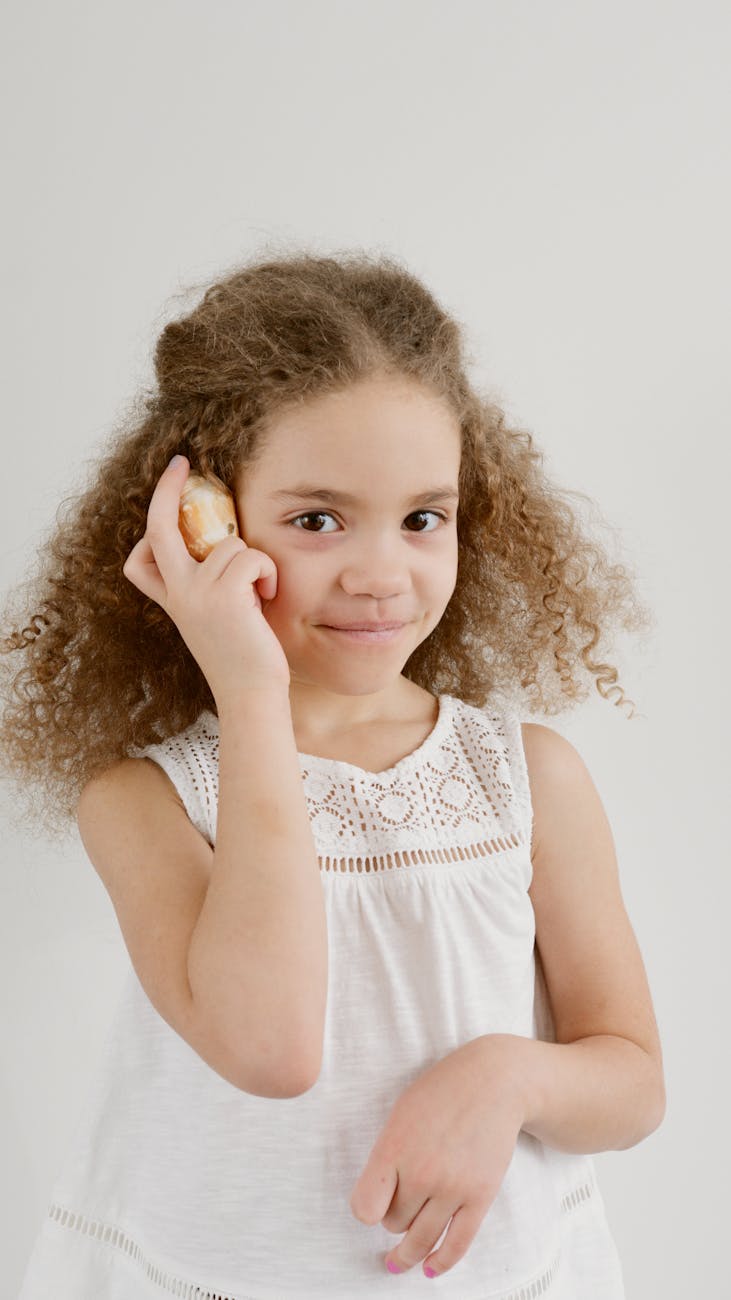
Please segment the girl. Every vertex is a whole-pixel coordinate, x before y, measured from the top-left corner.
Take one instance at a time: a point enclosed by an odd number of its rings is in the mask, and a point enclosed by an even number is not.
[[[618,691],[615,669],[591,653],[613,620],[635,631],[649,623],[625,569],[612,565],[544,474],[530,434],[506,427],[503,411],[469,384],[458,326],[421,283],[393,259],[296,255],[240,268],[209,288],[194,311],[163,329],[154,353],[158,385],[123,428],[48,546],[47,566],[3,649],[23,662],[7,689],[2,732],[7,773],[44,791],[44,826],[57,829],[75,818],[86,852],[109,892],[132,963],[94,1086],[86,1100],[28,1262],[19,1300],[159,1300],[165,1295],[232,1300],[420,1295],[428,1279],[452,1300],[619,1300],[623,1274],[595,1177],[591,1153],[634,1146],[659,1126],[665,1110],[661,1048],[641,956],[622,900],[611,832],[590,775],[574,747],[548,725],[521,723],[517,689],[547,714],[587,695],[587,672],[604,698]],[[196,561],[179,530],[179,504],[191,468],[231,489],[240,529]]]

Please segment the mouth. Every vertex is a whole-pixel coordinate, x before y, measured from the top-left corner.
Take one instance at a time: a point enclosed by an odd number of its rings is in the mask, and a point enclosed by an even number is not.
[[[390,642],[396,639],[406,624],[389,624],[385,625],[365,625],[361,627],[340,627],[323,625],[325,630],[344,638],[364,644],[381,644]]]

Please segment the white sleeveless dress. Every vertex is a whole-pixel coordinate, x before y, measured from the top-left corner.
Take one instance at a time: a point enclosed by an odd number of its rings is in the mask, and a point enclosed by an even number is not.
[[[383,1260],[403,1237],[354,1219],[348,1199],[397,1096],[426,1069],[475,1036],[506,1033],[555,1041],[530,899],[532,810],[520,723],[512,710],[494,713],[444,694],[434,729],[417,749],[384,772],[373,773],[346,762],[300,754],[301,772],[319,863],[328,926],[329,986],[322,1069],[314,1088],[292,1099],[268,1099],[243,1093],[214,1072],[154,1010],[131,966],[101,1054],[97,1076],[85,1098],[31,1254],[18,1300],[309,1300],[365,1300],[426,1295],[430,1286],[445,1300],[624,1300],[622,1270],[590,1156],[560,1152],[522,1131],[499,1192],[462,1261],[430,1282],[420,1264],[394,1279]],[[214,845],[217,813],[218,723],[214,714],[205,711],[186,732],[142,751],[169,773],[196,828]]]

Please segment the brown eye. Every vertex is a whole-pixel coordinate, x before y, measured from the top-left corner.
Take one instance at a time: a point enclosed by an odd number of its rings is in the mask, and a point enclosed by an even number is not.
[[[408,530],[417,533],[431,533],[438,530],[440,523],[448,523],[448,517],[436,511],[425,510],[413,512],[406,518],[410,520],[432,516],[438,521],[434,528],[417,528]],[[299,520],[333,519],[334,517],[328,512],[317,511],[303,513],[288,522],[292,525],[299,526]],[[315,535],[326,535],[322,529],[315,529],[307,527],[300,527],[299,530],[309,532]]]
[[[296,525],[300,519],[314,519],[333,518],[328,512],[308,512],[298,516],[290,522],[294,525]],[[308,531],[318,533],[323,530],[315,530],[307,528],[303,528],[299,531]]]
[[[414,512],[409,518],[413,518],[426,517],[431,515],[439,521],[435,527],[436,528],[429,529],[421,528],[414,531],[421,532],[434,532],[438,530],[439,522],[447,524],[448,520],[447,517],[439,512],[425,510]]]

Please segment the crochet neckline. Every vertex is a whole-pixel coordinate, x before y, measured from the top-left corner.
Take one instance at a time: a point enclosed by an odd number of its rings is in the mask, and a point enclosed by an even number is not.
[[[357,774],[360,780],[384,779],[421,765],[441,743],[452,717],[452,697],[446,693],[436,696],[438,703],[438,715],[432,730],[416,748],[389,767],[375,772],[355,764],[338,759],[309,754],[298,750],[298,757],[307,769],[330,773],[334,769]]]

